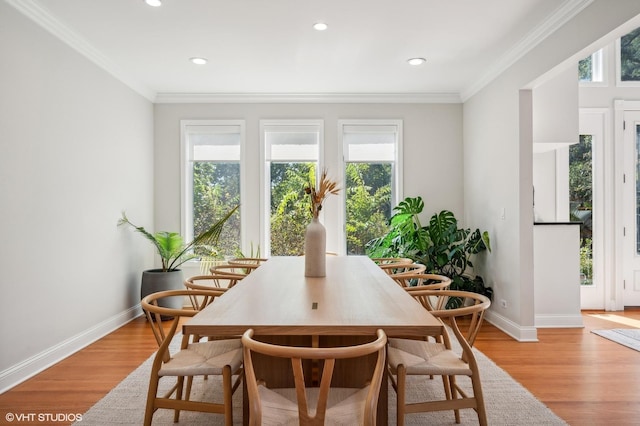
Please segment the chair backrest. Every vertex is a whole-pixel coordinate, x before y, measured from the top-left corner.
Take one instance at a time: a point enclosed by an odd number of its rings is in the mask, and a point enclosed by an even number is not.
[[[364,406],[364,417],[366,425],[375,424],[379,392],[386,366],[386,347],[387,337],[383,330],[378,330],[376,340],[368,343],[353,346],[335,347],[303,347],[283,346],[266,343],[253,339],[253,329],[248,329],[242,337],[244,353],[245,379],[249,398],[250,416],[249,425],[262,425],[262,407],[258,387],[258,383],[251,355],[254,352],[273,357],[290,359],[293,371],[298,408],[299,425],[324,425],[328,396],[335,363],[335,359],[357,358],[366,356],[377,352],[377,359]],[[315,413],[309,408],[302,360],[322,360],[322,372],[319,383],[319,394]]]
[[[145,313],[150,324],[155,338],[159,346],[159,349],[156,358],[161,358],[163,362],[167,362],[170,358],[169,345],[174,336],[181,318],[188,317],[192,317],[218,297],[224,294],[224,290],[219,289],[203,290],[193,290],[185,289],[183,290],[170,290],[153,293],[144,297],[141,302],[141,306]],[[188,300],[191,306],[180,308],[166,307],[176,305],[169,300],[176,299],[180,301],[177,305],[184,306],[184,301]],[[181,349],[188,345],[190,336],[184,335],[182,339]],[[170,321],[170,327],[167,329],[163,324],[163,319]]]
[[[448,288],[451,284],[451,279],[447,276],[435,274],[429,274],[422,272],[405,272],[391,275],[394,280],[406,290],[411,290],[420,288],[425,289],[434,289],[436,290]]]
[[[238,279],[235,277],[225,277],[221,274],[220,276],[208,275],[196,275],[192,277],[187,278],[184,282],[184,286],[190,290],[216,290],[225,291],[229,289],[229,281],[234,281]]]
[[[241,264],[243,265],[235,264],[223,264],[219,265],[215,265],[210,268],[210,273],[214,275],[218,273],[229,275],[234,275],[242,279],[252,271],[256,269],[261,265],[257,264]]]
[[[395,279],[397,275],[409,273],[415,274],[416,273],[424,273],[426,270],[426,266],[422,264],[414,263],[389,263],[380,265],[380,269],[381,268]]]
[[[381,265],[391,263],[414,263],[413,259],[408,258],[396,257],[385,257],[381,258],[371,258],[372,261],[378,265]]]
[[[240,277],[236,275],[229,275],[221,273],[216,274],[206,275],[199,275],[190,277],[184,281],[184,284],[187,289],[196,290],[216,290],[225,291],[232,287],[244,276]]]
[[[431,314],[440,319],[451,327],[464,352],[463,359],[470,353],[483,321],[485,312],[491,304],[490,299],[483,295],[473,292],[443,289],[445,290],[418,289],[408,292],[424,306],[423,300],[430,305],[427,308]],[[450,343],[446,334],[444,334],[445,344],[450,348]],[[446,305],[453,305],[458,307],[448,309]]]
[[[245,265],[260,265],[268,260],[267,258],[245,257],[237,257],[239,258],[234,258],[226,261],[230,265],[236,265],[240,266]]]

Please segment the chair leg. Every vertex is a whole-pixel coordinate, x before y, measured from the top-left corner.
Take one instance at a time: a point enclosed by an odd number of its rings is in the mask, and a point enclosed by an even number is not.
[[[159,376],[156,374],[152,374],[150,380],[146,406],[145,411],[144,426],[150,426],[152,422],[153,415],[155,410],[155,399],[156,399],[159,382]]]
[[[192,385],[194,377],[193,376],[189,376],[187,379],[187,383],[185,395],[185,400],[190,400],[190,395],[192,387]],[[206,375],[205,378],[206,380]]]
[[[457,399],[459,397],[456,385],[455,376],[448,376],[449,385],[451,390],[451,395],[453,400]],[[460,413],[459,409],[454,409],[455,419],[456,423],[459,424],[460,422]]]
[[[483,394],[480,379],[478,375],[471,376],[474,396],[476,403],[476,409],[480,426],[487,426],[487,419],[485,406]]]
[[[233,426],[233,405],[232,398],[233,394],[232,385],[232,374],[230,366],[226,365],[223,369],[223,392],[224,406],[225,426]]]
[[[177,378],[176,391],[176,400],[181,400],[182,398],[183,389],[184,385],[184,376],[180,376]],[[174,413],[174,423],[178,423],[179,422],[180,410],[175,408]]]
[[[397,425],[399,426],[404,425],[405,405],[406,374],[406,370],[405,366],[401,364],[397,368],[397,388],[396,392],[397,396],[397,407],[396,411],[397,415]]]
[[[445,394],[445,396],[447,400],[451,400],[452,399],[451,386],[449,376],[442,375],[444,376],[441,376],[443,382],[443,386]]]

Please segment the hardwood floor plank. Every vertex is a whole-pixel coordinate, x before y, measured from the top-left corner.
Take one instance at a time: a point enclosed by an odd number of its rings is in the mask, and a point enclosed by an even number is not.
[[[626,328],[630,326],[590,316],[593,312],[583,311],[584,329],[538,329],[539,342],[518,343],[490,324],[485,324],[475,346],[500,366],[557,414],[571,425],[637,425],[640,418],[640,404],[637,397],[640,391],[640,352],[630,349],[591,333],[593,329]],[[640,310],[609,313],[614,316],[640,319]]]
[[[640,418],[640,404],[637,397],[640,393],[640,353],[591,333],[592,329],[627,328],[632,326],[592,316],[603,312],[584,312],[585,329],[538,329],[539,342],[519,343],[489,323],[485,323],[475,346],[571,425],[637,425]],[[144,318],[140,317],[77,353],[8,391],[0,395],[0,424],[8,424],[5,419],[5,413],[80,413],[84,413],[145,360],[155,352],[157,345]],[[640,309],[605,314],[611,319],[640,319]],[[21,421],[21,425],[43,425],[35,418],[33,422]],[[68,425],[72,422],[55,422],[56,425]]]

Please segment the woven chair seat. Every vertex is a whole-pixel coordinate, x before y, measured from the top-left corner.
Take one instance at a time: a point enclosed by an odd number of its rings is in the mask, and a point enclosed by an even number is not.
[[[463,362],[455,353],[447,349],[445,345],[440,343],[417,340],[390,338],[387,354],[389,365],[394,375],[397,373],[397,365],[405,365],[407,375],[464,375],[471,376],[472,372],[467,363]]]
[[[243,358],[242,349],[242,345],[239,339],[231,340],[219,340],[189,344],[187,348],[177,352],[171,360],[163,364],[159,371],[159,376],[180,376],[203,375],[222,375],[223,368],[228,365],[232,371],[236,371],[241,367]]]

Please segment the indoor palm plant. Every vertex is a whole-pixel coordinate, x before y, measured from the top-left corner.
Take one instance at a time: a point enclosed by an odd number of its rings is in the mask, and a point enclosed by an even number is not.
[[[191,242],[185,243],[183,238],[179,233],[162,231],[154,233],[147,231],[144,227],[133,224],[123,212],[118,224],[131,226],[153,244],[161,260],[162,267],[143,271],[141,291],[141,298],[156,291],[182,288],[183,284],[182,271],[178,268],[187,261],[199,257],[194,253],[194,249],[203,246],[211,247],[216,245],[225,222],[237,211],[238,205],[230,210],[227,214],[203,232],[195,237]]]

